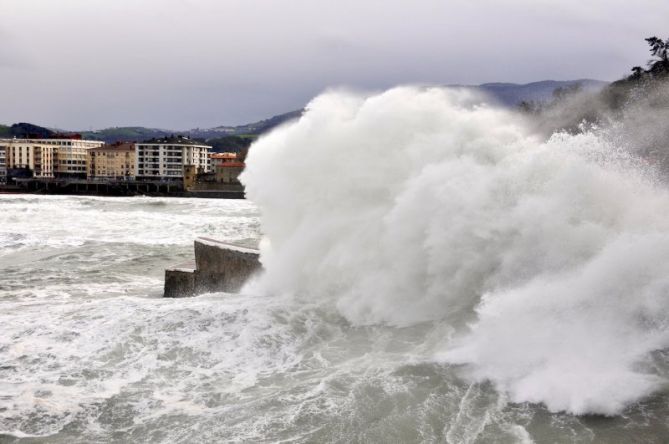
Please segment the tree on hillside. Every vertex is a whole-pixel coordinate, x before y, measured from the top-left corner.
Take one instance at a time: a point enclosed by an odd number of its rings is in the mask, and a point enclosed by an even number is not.
[[[211,145],[213,149],[212,152],[242,152],[249,147],[255,138],[256,137],[228,136],[216,138],[206,140],[207,144]]]
[[[665,75],[669,74],[669,38],[665,41],[657,37],[645,38],[649,45],[651,54],[656,58],[650,60],[648,64],[649,69],[646,71],[653,75],[665,76]]]
[[[636,80],[641,79],[645,71],[642,67],[638,66],[636,66],[631,69],[632,73],[630,77],[630,79]]]

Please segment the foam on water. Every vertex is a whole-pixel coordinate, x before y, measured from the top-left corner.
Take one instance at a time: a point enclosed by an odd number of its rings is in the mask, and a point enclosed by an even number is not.
[[[399,89],[375,97],[331,93],[314,101],[304,119],[258,142],[247,179],[257,196],[267,235],[262,253],[269,272],[240,295],[216,294],[173,300],[161,299],[164,268],[193,258],[192,239],[200,235],[248,245],[259,238],[259,210],[249,201],[31,196],[0,196],[0,419],[0,442],[84,442],[562,442],[667,442],[668,393],[660,388],[669,369],[664,333],[665,195],[631,158],[596,133],[577,136],[555,135],[548,143],[530,135],[516,116],[481,105],[479,99],[455,91]],[[611,418],[550,412],[554,411],[624,413]]]
[[[149,389],[152,395],[144,400],[151,405],[135,407],[136,421],[143,421],[172,414],[198,415],[206,411],[206,399],[224,394],[238,394],[255,383],[261,374],[278,372],[299,356],[291,351],[292,341],[281,337],[288,334],[280,322],[273,324],[269,310],[259,310],[256,301],[249,297],[231,302],[202,298],[176,307],[173,301],[118,297],[111,299],[99,299],[77,304],[50,301],[48,311],[43,303],[23,303],[20,309],[4,316],[0,332],[0,349],[4,350],[1,389],[3,399],[0,420],[5,427],[41,435],[56,434],[76,419],[84,423],[94,420],[103,404],[115,401],[126,406],[141,402],[141,392]],[[207,380],[204,387],[197,383],[199,379]],[[32,321],[38,316],[42,321],[37,325]],[[24,378],[31,373],[38,379]],[[171,381],[161,386],[159,380]]]
[[[9,195],[0,195],[0,202],[3,211],[0,215],[0,255],[12,253],[18,250],[33,250],[43,247],[65,248],[82,246],[87,242],[114,243],[128,243],[148,245],[178,245],[192,242],[196,236],[208,236],[237,239],[252,238],[257,234],[257,222],[254,218],[252,204],[244,201],[136,197],[107,199],[98,197]]]
[[[249,196],[260,207],[263,234],[262,261],[267,271],[254,290],[332,305],[354,325],[387,325],[403,327],[429,322],[445,323],[455,331],[432,349],[436,362],[464,365],[462,375],[475,381],[491,381],[514,402],[544,403],[551,411],[613,415],[664,386],[667,374],[653,362],[653,352],[669,346],[668,322],[669,304],[669,195],[637,161],[602,135],[594,132],[577,135],[557,134],[546,141],[532,135],[518,115],[486,105],[470,92],[432,88],[399,88],[369,96],[340,92],[329,92],[310,102],[305,115],[297,122],[261,138],[251,149],[243,179]]]

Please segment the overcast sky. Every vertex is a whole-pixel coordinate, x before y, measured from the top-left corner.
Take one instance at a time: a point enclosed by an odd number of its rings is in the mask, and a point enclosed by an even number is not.
[[[364,89],[380,89],[403,83],[471,84],[496,81],[524,83],[536,80],[590,78],[613,80],[621,77],[632,65],[644,64],[648,56],[645,36],[669,37],[669,0],[169,0],[0,0],[0,123],[29,122],[66,129],[84,129],[134,125],[184,130],[190,128],[245,123],[302,107],[310,98],[332,85]]]

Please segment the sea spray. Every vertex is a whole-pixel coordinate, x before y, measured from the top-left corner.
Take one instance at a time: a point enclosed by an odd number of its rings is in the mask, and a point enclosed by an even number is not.
[[[515,402],[541,402],[554,412],[615,414],[659,387],[665,376],[647,365],[651,352],[666,347],[669,305],[669,195],[617,147],[596,133],[555,134],[547,141],[531,134],[525,121],[515,113],[485,105],[483,98],[463,90],[405,87],[370,96],[330,91],[313,100],[300,120],[266,135],[252,146],[243,178],[249,196],[260,208],[264,235],[262,259],[266,272],[257,285],[268,294],[290,294],[299,300],[330,302],[354,325],[384,324],[401,327],[428,321],[450,324],[457,334],[435,351],[436,360],[465,365],[463,374],[476,380],[491,380]]]
[[[488,379],[473,366],[449,364],[479,355],[488,358],[475,366],[493,365],[502,355],[462,348],[467,345],[487,346],[479,340],[496,335],[495,326],[479,332],[478,342],[465,338],[469,328],[444,319],[398,328],[388,325],[358,326],[346,321],[326,298],[280,298],[275,294],[213,294],[190,298],[161,299],[164,268],[192,258],[192,237],[202,234],[237,244],[256,231],[258,211],[250,201],[170,198],[161,200],[159,218],[146,208],[154,199],[0,195],[0,231],[5,233],[0,266],[0,443],[32,435],[31,442],[106,442],[115,441],[220,442],[541,442],[567,439],[576,442],[667,442],[669,394],[664,390],[626,409],[623,415],[608,419],[547,412],[542,404],[511,404],[500,379],[494,383],[473,381],[467,377]],[[667,352],[654,352],[652,364],[667,369]],[[111,217],[125,228],[121,234],[103,223]],[[52,220],[72,220],[68,230]],[[442,354],[458,350],[461,356],[449,356],[447,365]],[[526,344],[514,347],[520,357]],[[535,316],[540,329],[543,318]],[[450,339],[457,329],[456,343]]]

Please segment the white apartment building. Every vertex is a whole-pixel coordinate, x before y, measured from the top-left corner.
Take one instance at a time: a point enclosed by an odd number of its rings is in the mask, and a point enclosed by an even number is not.
[[[103,146],[104,142],[91,140],[69,139],[34,139],[33,141],[56,147],[56,155],[54,171],[56,177],[76,177],[85,178],[87,170],[86,166],[87,158],[87,150]]]
[[[137,179],[166,179],[181,180],[184,176],[184,166],[191,165],[204,171],[210,171],[209,154],[211,146],[200,144],[186,137],[177,136],[151,140],[136,144],[136,171],[135,175]]]
[[[27,168],[33,170],[34,177],[75,177],[86,178],[86,172],[87,150],[102,146],[105,142],[98,141],[74,139],[0,139],[0,147],[5,147],[6,169],[21,168]]]
[[[32,139],[11,139],[2,142],[2,150],[5,156],[5,175],[13,170],[30,170],[33,177],[54,177],[54,166],[56,147],[38,142]]]

